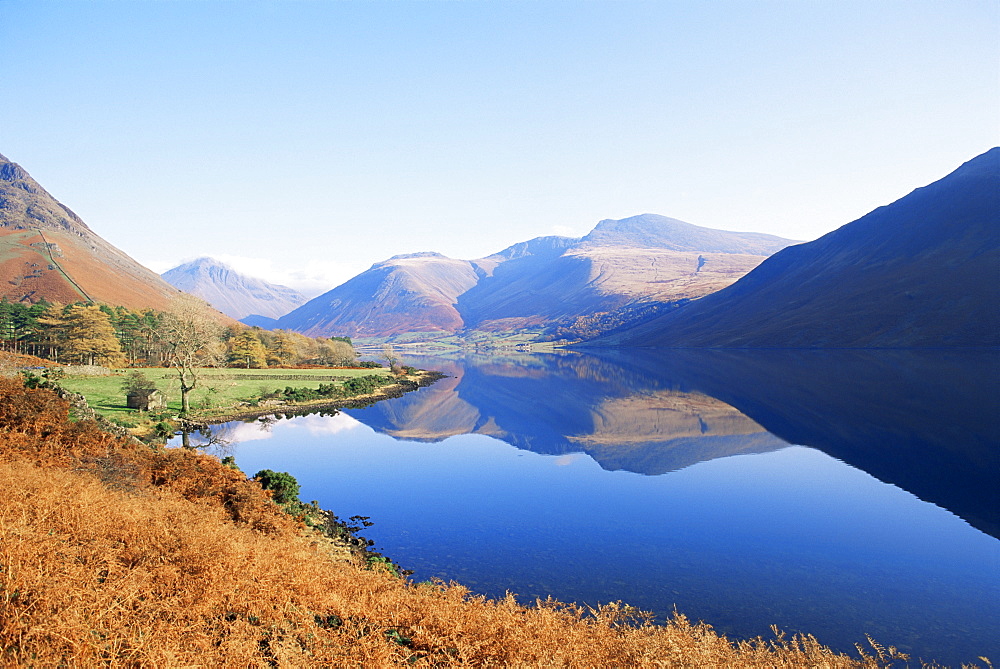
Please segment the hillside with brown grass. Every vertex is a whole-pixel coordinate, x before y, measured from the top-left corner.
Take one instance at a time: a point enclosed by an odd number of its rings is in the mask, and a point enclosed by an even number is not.
[[[178,291],[155,274],[97,235],[72,211],[53,197],[21,167],[0,155],[0,295],[15,301],[37,302],[43,299],[53,302],[70,303],[82,300],[95,301],[137,309],[147,308],[164,309]]]
[[[650,625],[643,616],[617,603],[592,612],[550,601],[524,608],[511,597],[497,601],[476,597],[459,585],[412,584],[384,570],[369,570],[348,561],[278,508],[258,485],[209,456],[183,449],[166,449],[118,439],[100,431],[94,423],[67,420],[68,405],[49,389],[24,389],[17,380],[0,379],[0,529],[0,664],[30,666],[407,666],[740,667],[887,667],[889,654],[856,660],[829,651],[810,637],[732,642],[679,616],[664,627]]]

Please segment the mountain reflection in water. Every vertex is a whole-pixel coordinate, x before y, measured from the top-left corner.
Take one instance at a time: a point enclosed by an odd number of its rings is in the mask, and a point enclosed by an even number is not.
[[[352,415],[380,432],[405,440],[438,441],[457,434],[486,434],[523,449],[545,454],[586,453],[605,469],[656,475],[724,456],[772,451],[791,444],[810,446],[949,510],[986,533],[1000,538],[1000,354],[993,352],[936,351],[769,351],[646,349],[527,356],[458,358],[409,356],[407,363],[443,371],[451,376],[424,390]]]
[[[555,455],[584,451],[607,470],[623,470],[646,474],[663,474],[706,460],[731,455],[772,451],[788,445],[730,406],[701,393],[654,387],[638,388],[611,363],[592,358],[547,356],[509,361],[496,360],[480,365],[439,358],[419,360],[415,363],[442,371],[451,377],[392,403],[382,403],[365,412],[348,412],[375,429],[396,438],[435,442],[459,434],[484,434],[537,453]]]

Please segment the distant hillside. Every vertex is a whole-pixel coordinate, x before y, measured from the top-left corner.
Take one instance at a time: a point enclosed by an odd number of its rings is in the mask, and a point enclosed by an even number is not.
[[[762,233],[732,232],[701,227],[675,219],[653,214],[644,214],[639,216],[618,220],[604,219],[586,236],[581,240],[582,245],[642,248],[656,248],[680,252],[696,252],[738,254],[768,256],[789,245],[789,240]]]
[[[458,296],[476,283],[481,270],[470,261],[455,260],[436,253],[417,253],[396,256],[380,263],[336,288],[312,300],[278,320],[278,327],[297,331],[313,336],[351,336],[390,335],[408,331],[453,332],[462,327],[462,320],[454,308]]]
[[[299,292],[287,287],[266,282],[260,279],[240,274],[222,262],[211,258],[203,257],[176,267],[162,274],[162,278],[175,287],[202,298],[214,307],[232,318],[239,319],[255,316],[276,319],[306,302],[306,298]]]
[[[832,348],[957,347],[1000,346],[1000,148],[996,148],[966,163],[951,174],[810,243],[781,250],[731,287],[646,322],[593,340],[589,345],[612,346]]]
[[[312,335],[386,336],[407,332],[453,333],[465,329],[500,331],[549,325],[557,321],[614,310],[628,304],[673,301],[699,297],[729,285],[764,260],[767,255],[794,242],[767,235],[710,230],[657,215],[647,214],[617,221],[602,221],[587,238],[541,237],[517,244],[490,256],[472,261],[451,259],[433,252],[398,256],[379,264],[279,319],[278,326]]]
[[[63,303],[90,300],[137,309],[146,308],[166,308],[168,301],[179,292],[159,277],[98,236],[73,212],[54,198],[21,167],[0,154],[0,287],[0,295],[14,301],[37,302],[42,299]]]

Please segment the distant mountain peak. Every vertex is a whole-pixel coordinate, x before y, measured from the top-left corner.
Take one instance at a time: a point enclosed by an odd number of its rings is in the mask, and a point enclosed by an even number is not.
[[[581,244],[665,249],[686,252],[707,252],[769,255],[797,241],[761,233],[726,231],[698,226],[676,219],[660,215],[647,213],[622,219],[607,219],[600,221],[594,229],[581,240]]]
[[[1000,283],[996,282],[1000,263],[1000,148],[994,148],[960,166],[950,174],[813,241],[788,248],[772,256],[731,286],[672,311],[591,341],[592,345],[740,348],[913,348],[994,347],[1000,344]]]
[[[183,264],[182,266],[197,267],[219,267],[231,270],[234,268],[222,261],[212,257],[207,256],[203,256]]]
[[[301,293],[285,286],[270,283],[258,278],[242,274],[223,262],[211,257],[200,257],[165,272],[161,277],[173,286],[200,297],[230,317],[240,319],[253,315],[276,319],[306,302],[306,298]]]
[[[397,260],[401,260],[423,258],[430,258],[451,259],[446,256],[438,252],[430,251],[423,251],[425,252],[420,252],[400,254],[392,256],[388,261]]]
[[[558,255],[574,244],[580,242],[580,238],[575,238],[553,235],[538,237],[512,245],[488,257],[509,260],[527,256],[550,255]]]
[[[548,235],[515,244],[476,261],[453,259],[434,252],[395,255],[281,318],[278,326],[314,335],[388,336],[410,332],[454,332],[470,328],[495,331],[545,327],[559,321],[612,310],[632,302],[667,302],[698,297],[732,283],[775,251],[794,242],[772,236],[711,230],[650,213],[621,221],[605,220],[585,239]]]

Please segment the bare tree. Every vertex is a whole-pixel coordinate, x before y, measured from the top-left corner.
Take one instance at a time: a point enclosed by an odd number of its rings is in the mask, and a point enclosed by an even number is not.
[[[400,362],[400,358],[392,344],[388,343],[384,343],[382,346],[382,359],[384,359],[388,365],[393,374],[397,374],[401,371]]]
[[[196,387],[198,379],[198,368],[217,364],[224,355],[224,347],[221,340],[223,329],[218,320],[218,315],[204,302],[193,296],[185,294],[173,299],[168,309],[161,317],[154,334],[164,349],[167,364],[177,370],[181,390],[182,414],[190,411],[189,393]]]

